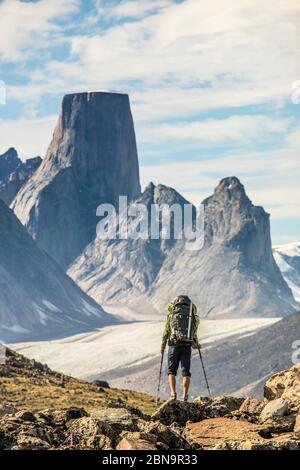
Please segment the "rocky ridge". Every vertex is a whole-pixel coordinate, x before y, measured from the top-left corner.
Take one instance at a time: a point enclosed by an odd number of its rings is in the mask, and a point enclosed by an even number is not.
[[[0,156],[0,197],[8,206],[10,204],[19,191],[34,173],[40,165],[42,161],[41,157],[36,157],[25,160],[23,163],[18,156],[17,152],[14,148],[10,148],[7,152]]]
[[[158,410],[151,414],[129,404],[128,392],[118,391],[126,399],[113,400],[108,396],[115,391],[106,390],[106,395],[99,406],[91,407],[89,411],[77,406],[63,408],[35,408],[35,404],[28,402],[24,393],[23,404],[31,405],[18,411],[10,396],[1,387],[0,428],[0,448],[16,450],[25,449],[41,450],[58,449],[146,450],[169,449],[226,450],[300,450],[300,365],[295,365],[291,369],[275,375],[266,383],[264,400],[247,399],[225,396],[211,398],[203,397],[196,398],[193,403],[170,401],[163,403]],[[51,371],[46,367],[28,360],[8,350],[7,362],[0,367],[1,377],[5,377],[8,382],[14,373],[15,391],[19,387],[16,374],[20,380],[22,376],[21,364],[27,364],[25,371],[30,371],[30,381],[35,387],[37,381],[42,379],[53,380],[63,377]],[[59,390],[64,393],[64,387],[76,379],[65,377]],[[83,382],[76,381],[76,393],[83,392]],[[45,405],[52,399],[45,393],[43,398]],[[100,388],[99,396],[104,392]]]

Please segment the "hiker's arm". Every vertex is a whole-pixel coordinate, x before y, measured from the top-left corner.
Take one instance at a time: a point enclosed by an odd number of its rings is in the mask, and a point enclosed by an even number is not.
[[[170,312],[169,312],[167,317],[163,333],[161,348],[161,352],[163,352],[166,346],[170,333]]]

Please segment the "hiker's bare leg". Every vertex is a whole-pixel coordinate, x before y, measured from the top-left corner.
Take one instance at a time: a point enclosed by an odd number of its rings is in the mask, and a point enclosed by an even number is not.
[[[176,393],[176,376],[172,374],[170,374],[168,375],[168,379],[171,395],[175,395]]]
[[[183,387],[184,397],[187,397],[188,395],[189,388],[190,384],[190,378],[189,376],[185,376],[184,378],[183,376]]]

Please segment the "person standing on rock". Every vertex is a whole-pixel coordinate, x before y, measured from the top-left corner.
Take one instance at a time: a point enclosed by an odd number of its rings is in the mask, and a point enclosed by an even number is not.
[[[168,342],[168,379],[171,395],[171,399],[177,400],[176,385],[176,377],[179,365],[181,365],[183,381],[183,400],[187,403],[191,376],[190,368],[191,366],[191,351],[193,346],[198,348],[198,344],[197,332],[199,324],[199,318],[196,305],[192,303],[189,297],[185,295],[180,295],[168,306],[168,313],[162,339],[161,352],[163,354]]]

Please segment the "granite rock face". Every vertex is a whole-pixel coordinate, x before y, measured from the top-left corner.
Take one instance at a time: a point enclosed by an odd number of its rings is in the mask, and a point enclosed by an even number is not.
[[[0,171],[1,179],[4,179],[8,177],[17,167],[20,163],[21,161],[18,157],[18,156],[17,152],[15,148],[9,148],[5,153],[0,156]]]
[[[269,216],[262,207],[254,206],[248,197],[242,184],[235,176],[221,180],[213,195],[203,202],[205,210],[204,245],[200,250],[186,250],[186,239],[174,239],[174,232],[172,227],[170,240],[163,240],[161,231],[157,239],[117,240],[104,241],[96,239],[71,266],[68,273],[87,293],[102,303],[112,303],[117,302],[132,306],[139,305],[134,309],[142,311],[145,304],[149,312],[149,306],[161,312],[179,294],[188,294],[198,306],[201,317],[230,316],[284,316],[297,309],[297,304],[273,257],[271,245]],[[176,201],[181,207],[188,202],[173,189],[162,185],[155,186],[150,184],[142,195],[132,202],[144,203],[149,210],[149,203],[173,205]]]
[[[265,383],[264,390],[264,396],[269,400],[275,401],[280,399],[284,401],[288,401],[292,410],[298,413],[300,412],[300,363],[293,365],[289,370],[281,371],[274,375]]]
[[[184,249],[183,241],[178,241],[174,249],[162,267],[153,286],[152,302],[156,308],[164,308],[179,292],[188,294],[198,306],[202,317],[221,316],[283,316],[295,311],[297,305],[289,288],[283,278],[273,258],[271,245],[269,216],[262,207],[254,206],[246,194],[244,187],[236,177],[227,177],[219,183],[213,195],[203,202],[205,209],[205,246],[199,251],[189,251]]]
[[[109,203],[117,205],[119,195],[125,195],[130,199],[140,193],[139,171],[135,135],[128,95],[112,93],[95,92],[66,95],[63,100],[61,113],[52,140],[42,164],[39,169],[21,190],[13,202],[12,206],[16,214],[39,245],[65,269],[84,249],[95,238],[97,225],[96,209],[100,203]]]
[[[129,237],[125,239],[112,239],[104,240],[98,237],[90,244],[71,266],[68,273],[88,294],[102,303],[131,304],[132,309],[136,305],[140,312],[144,309],[138,300],[141,296],[148,294],[166,258],[175,246],[176,241],[173,236],[169,239],[162,239],[161,234],[163,227],[159,226],[159,236],[155,239],[149,237],[151,205],[156,204],[160,206],[164,204],[171,206],[176,203],[181,207],[189,202],[173,189],[163,185],[155,185],[151,182],[142,194],[136,197],[128,206],[128,234],[135,223],[135,217],[131,217],[132,210],[140,204],[147,208],[148,218],[148,228],[145,239],[139,238],[135,240]],[[122,218],[117,225],[117,234],[123,233]],[[171,217],[171,234],[174,235],[174,223]],[[144,301],[144,306],[148,304]]]
[[[10,204],[18,192],[38,168],[42,161],[40,157],[31,158],[23,162],[19,159],[17,152],[14,148],[10,148],[7,152],[0,156],[0,198],[8,205]]]
[[[0,199],[0,340],[7,342],[48,338],[60,335],[66,335],[100,326],[113,322],[112,318],[92,299],[85,294],[44,251],[41,251],[11,210]]]

